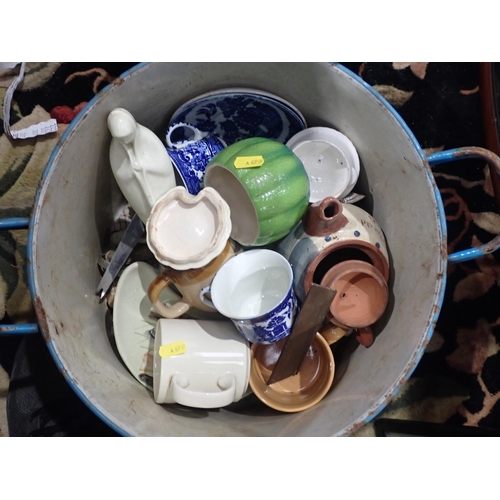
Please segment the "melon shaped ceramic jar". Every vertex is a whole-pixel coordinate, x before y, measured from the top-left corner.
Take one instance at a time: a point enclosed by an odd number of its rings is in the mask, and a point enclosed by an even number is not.
[[[276,242],[287,235],[302,217],[309,203],[309,178],[301,161],[285,144],[262,137],[255,137],[238,141],[219,152],[209,163],[205,171],[204,186],[215,189],[229,205],[232,225],[231,238],[244,246],[255,247],[262,246]]]
[[[321,201],[309,205],[302,219],[290,233],[278,244],[277,251],[290,261],[294,274],[294,288],[299,301],[303,302],[307,293],[313,282],[319,284],[330,269],[341,262],[354,259],[369,263],[378,271],[386,282],[389,277],[389,259],[385,237],[377,221],[366,211],[355,205],[341,203],[337,198],[329,197]]]

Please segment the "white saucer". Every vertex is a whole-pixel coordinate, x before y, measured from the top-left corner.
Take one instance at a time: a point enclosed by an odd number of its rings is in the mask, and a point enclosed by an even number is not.
[[[358,179],[360,167],[358,154],[352,142],[343,134],[331,128],[325,127],[310,127],[294,135],[286,144],[302,161],[310,179],[310,202],[314,203],[330,196],[340,199],[348,195],[354,187]]]
[[[152,305],[147,295],[149,284],[156,278],[157,273],[153,267],[143,262],[134,262],[127,267],[121,275],[117,284],[113,308],[113,325],[114,335],[118,351],[124,363],[136,379],[143,385],[153,391],[153,367],[154,333],[155,321],[149,318]],[[172,304],[180,299],[179,295],[167,287],[159,298],[163,301]]]

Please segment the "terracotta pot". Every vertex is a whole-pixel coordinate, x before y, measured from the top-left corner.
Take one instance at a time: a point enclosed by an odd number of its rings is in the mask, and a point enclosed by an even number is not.
[[[337,293],[330,306],[330,312],[332,316],[332,321],[339,326],[354,328],[362,328],[370,326],[378,320],[386,309],[389,295],[387,283],[382,274],[372,265],[362,261],[350,260],[338,264],[330,269],[321,281],[321,285],[337,290]]]
[[[313,282],[319,284],[325,274],[330,268],[343,261],[355,259],[368,262],[380,271],[386,281],[389,277],[389,259],[385,237],[378,223],[369,213],[357,206],[343,203],[330,197],[310,205],[304,215],[302,220],[288,236],[280,242],[277,250],[288,259],[294,270],[294,288],[299,301],[303,302]]]

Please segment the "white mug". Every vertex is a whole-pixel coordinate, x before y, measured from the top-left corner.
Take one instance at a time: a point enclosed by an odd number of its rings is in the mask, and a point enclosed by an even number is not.
[[[248,388],[250,368],[250,350],[248,342],[243,339],[232,323],[228,321],[196,320],[191,319],[160,319],[157,324],[155,334],[153,382],[154,401],[159,404],[168,403],[178,403],[186,406],[200,408],[219,408],[238,401],[245,396]]]
[[[291,266],[283,256],[273,250],[265,249],[255,249],[243,252],[231,258],[221,266],[215,275],[211,285],[201,290],[200,297],[207,305],[213,305],[222,315],[231,319],[238,330],[249,342],[263,344],[267,344],[277,342],[290,334],[297,310],[297,302],[293,288],[293,274]],[[209,291],[211,295],[211,301],[204,296]]]

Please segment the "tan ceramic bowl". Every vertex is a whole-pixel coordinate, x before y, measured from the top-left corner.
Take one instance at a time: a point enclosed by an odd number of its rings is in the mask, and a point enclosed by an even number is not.
[[[283,412],[297,412],[308,409],[322,400],[329,390],[333,382],[335,367],[333,355],[328,343],[318,332],[299,369],[297,374],[275,383],[266,385],[287,339],[269,345],[253,344],[251,350],[250,385],[255,395],[264,403],[270,407]]]

